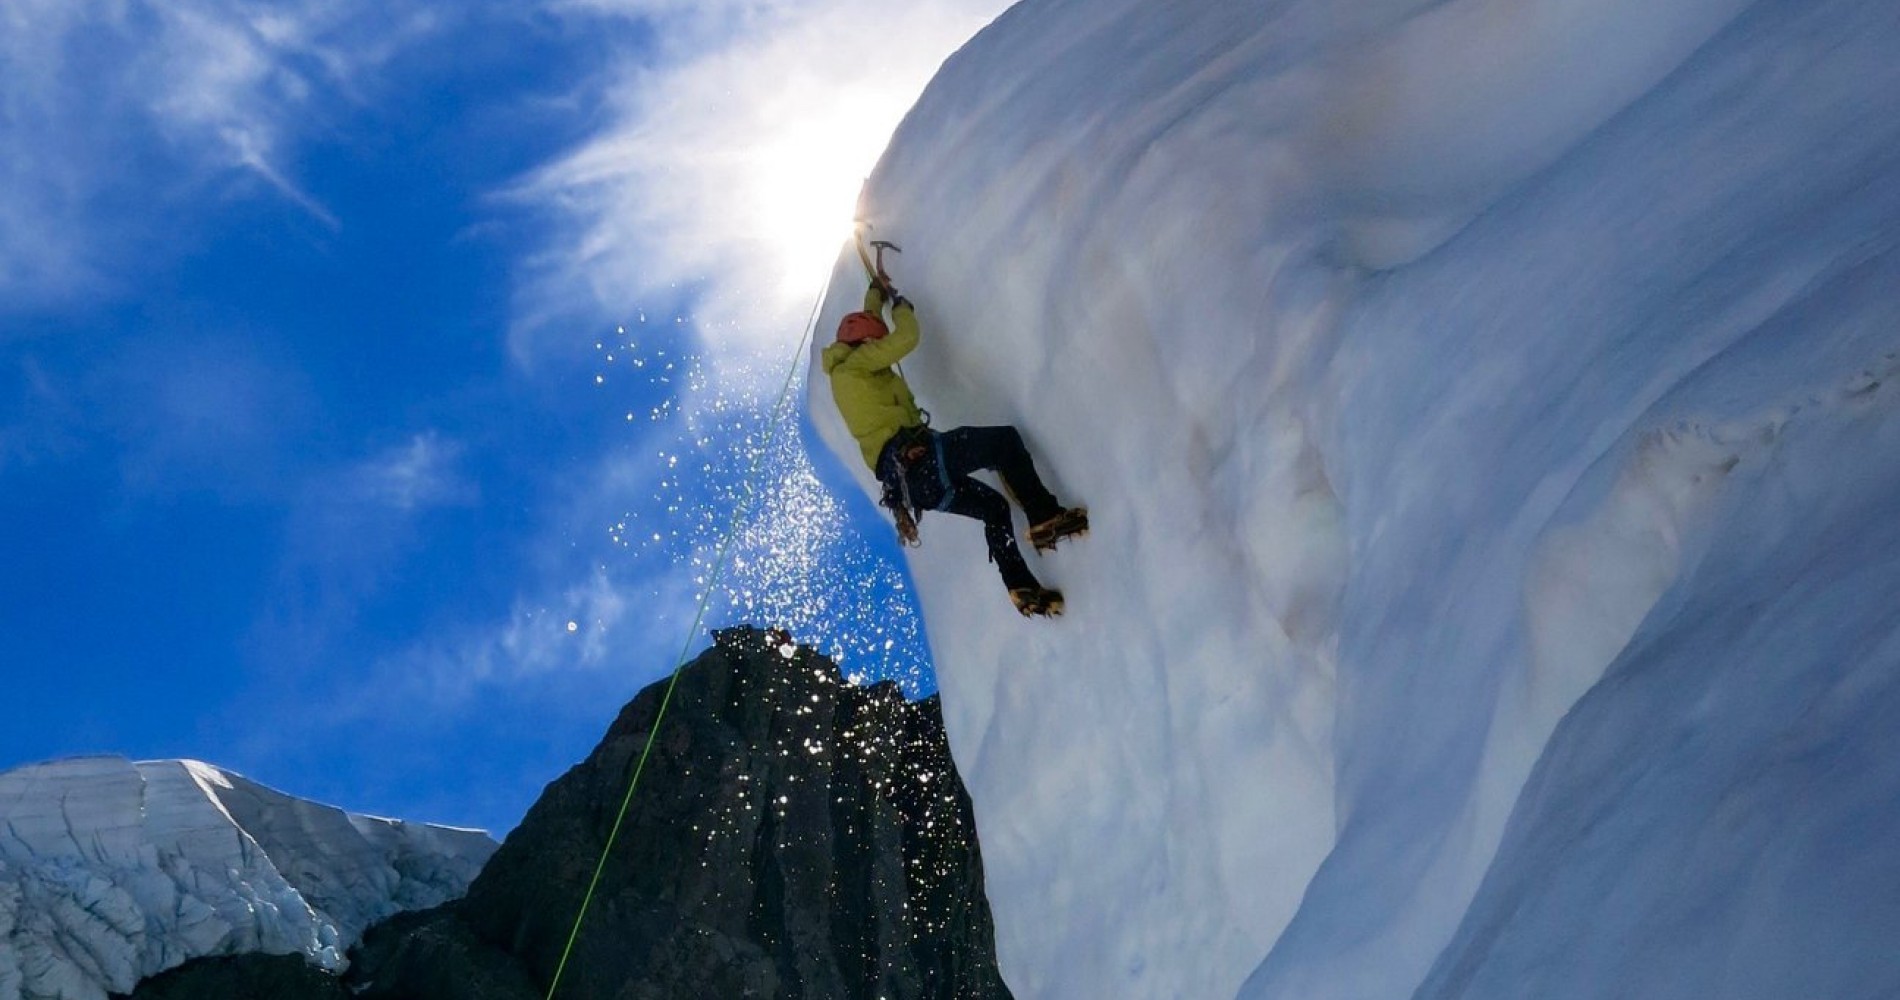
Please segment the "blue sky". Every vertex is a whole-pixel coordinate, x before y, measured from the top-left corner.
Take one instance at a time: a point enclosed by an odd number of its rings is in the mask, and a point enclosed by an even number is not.
[[[543,785],[589,749],[623,701],[668,670],[687,636],[696,596],[768,425],[764,416],[844,232],[857,184],[937,62],[1005,5],[946,0],[895,11],[857,0],[805,3],[570,0],[545,4],[22,0],[8,6],[0,52],[0,400],[0,654],[7,693],[0,768],[81,752],[208,759],[289,791],[362,811],[507,830]],[[922,634],[885,527],[827,454],[805,459],[801,435],[780,436],[764,458],[768,499],[747,518],[711,623],[770,618],[843,655],[848,669],[929,685]]]

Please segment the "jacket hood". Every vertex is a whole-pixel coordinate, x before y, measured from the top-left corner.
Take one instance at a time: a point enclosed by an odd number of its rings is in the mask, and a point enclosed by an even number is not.
[[[821,363],[822,369],[828,376],[854,349],[854,345],[839,342],[835,342],[823,350],[821,354]]]

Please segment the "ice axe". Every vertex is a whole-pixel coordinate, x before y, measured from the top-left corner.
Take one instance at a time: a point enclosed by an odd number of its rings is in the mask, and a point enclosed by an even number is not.
[[[861,262],[870,278],[884,293],[887,298],[897,298],[897,292],[883,266],[883,256],[886,249],[900,253],[902,248],[889,241],[883,240],[870,241],[870,246],[876,248],[875,262],[863,238],[862,229],[869,228],[869,223],[860,223],[861,228],[856,242],[856,246]]]
[[[857,223],[857,258],[864,266],[864,272],[878,287],[885,298],[897,298],[897,287],[891,284],[891,277],[883,271],[883,251],[894,253],[904,253],[904,248],[888,240],[864,240],[866,230],[870,230],[870,223],[859,219]],[[878,248],[878,259],[874,260],[870,256],[870,247]]]
[[[883,261],[883,256],[885,249],[898,253],[902,252],[901,247],[888,240],[873,240],[870,245],[876,250],[875,272],[878,278],[888,285],[890,281],[889,277],[884,268]]]
[[[886,298],[894,300],[899,297],[898,291],[885,270],[883,263],[884,252],[888,249],[892,251],[901,253],[901,247],[887,240],[875,240],[871,244],[875,251],[876,259],[874,265],[874,279],[883,292]]]

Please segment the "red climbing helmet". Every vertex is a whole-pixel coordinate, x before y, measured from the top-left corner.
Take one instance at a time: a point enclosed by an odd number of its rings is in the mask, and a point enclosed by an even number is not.
[[[837,334],[837,341],[848,344],[855,344],[870,340],[880,339],[888,335],[889,329],[880,317],[868,312],[859,311],[848,314],[841,320]]]

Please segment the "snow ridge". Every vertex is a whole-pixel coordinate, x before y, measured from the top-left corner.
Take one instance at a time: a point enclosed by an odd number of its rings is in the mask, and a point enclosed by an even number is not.
[[[437,905],[462,894],[497,845],[484,833],[369,818],[284,795],[212,765],[182,760],[141,762],[104,755],[55,761],[0,773],[0,1000],[103,1000],[108,992],[128,992],[139,980],[195,957],[251,952],[300,953],[324,968],[341,969],[344,952],[370,923],[402,910]]]

